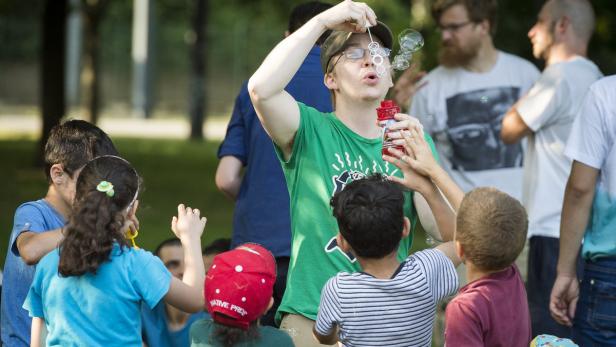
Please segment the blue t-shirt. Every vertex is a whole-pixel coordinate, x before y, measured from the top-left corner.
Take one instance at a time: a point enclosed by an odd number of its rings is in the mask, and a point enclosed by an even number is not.
[[[38,264],[32,285],[23,307],[30,312],[30,316],[44,318],[48,329],[47,346],[142,346],[140,310],[141,305],[144,301],[149,307],[155,307],[169,290],[171,275],[159,258],[142,249],[122,248],[116,244],[111,252],[110,260],[99,267],[96,274],[89,273],[81,276],[61,277],[58,272],[59,253],[57,249],[44,257]]]
[[[31,319],[26,311],[22,307],[32,281],[36,267],[27,265],[20,256],[16,244],[17,237],[25,230],[39,233],[63,227],[66,222],[63,216],[43,199],[25,203],[18,207],[15,213],[13,227],[10,237],[5,263],[1,303],[0,322],[2,346],[30,346]]]
[[[252,105],[245,82],[236,100],[234,108],[225,138],[218,151],[218,157],[233,156],[239,159],[246,168],[236,202],[233,221],[232,248],[246,242],[256,242],[267,248],[277,257],[290,255],[291,232],[288,191],[280,164],[275,154],[272,141],[263,128]],[[323,83],[323,74],[320,64],[320,47],[314,46],[285,90],[297,100],[322,112],[332,112],[330,93]]]
[[[190,326],[196,321],[200,319],[210,319],[209,313],[204,312],[200,312],[190,315],[183,328],[176,331],[170,331],[167,323],[165,303],[161,301],[151,310],[147,305],[143,304],[141,308],[142,326],[143,341],[150,347],[185,347],[190,345]]]

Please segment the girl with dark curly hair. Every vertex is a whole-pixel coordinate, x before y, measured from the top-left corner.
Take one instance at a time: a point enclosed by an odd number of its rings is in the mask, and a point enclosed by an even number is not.
[[[179,204],[177,217],[173,217],[171,225],[174,233],[181,241],[185,255],[185,273],[182,281],[173,277],[158,258],[146,251],[130,245],[128,237],[138,224],[135,215],[137,209],[140,178],[135,169],[124,159],[114,156],[103,156],[90,161],[82,170],[77,181],[73,213],[64,232],[65,236],[58,249],[50,253],[41,260],[37,267],[34,279],[24,306],[33,318],[32,329],[32,345],[40,344],[42,325],[46,325],[48,332],[46,345],[79,346],[142,346],[140,314],[140,307],[143,302],[152,308],[162,299],[183,311],[196,312],[202,309],[204,304],[202,295],[204,279],[204,271],[200,249],[200,239],[207,220],[199,215],[201,211]]]

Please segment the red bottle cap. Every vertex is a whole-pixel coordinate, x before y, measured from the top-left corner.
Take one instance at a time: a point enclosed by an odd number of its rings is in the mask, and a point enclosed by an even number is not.
[[[386,100],[381,101],[380,107],[376,108],[378,120],[388,119],[393,118],[393,117],[396,113],[400,113],[400,108],[396,105],[394,101],[386,99]]]

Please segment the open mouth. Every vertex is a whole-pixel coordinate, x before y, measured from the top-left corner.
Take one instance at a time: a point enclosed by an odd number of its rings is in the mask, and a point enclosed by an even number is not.
[[[378,75],[374,72],[370,72],[366,74],[365,74],[363,78],[363,80],[370,84],[374,84],[378,83]]]

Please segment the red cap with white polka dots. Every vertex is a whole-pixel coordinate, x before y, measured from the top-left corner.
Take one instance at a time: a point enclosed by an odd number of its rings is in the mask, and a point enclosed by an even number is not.
[[[221,324],[237,327],[247,330],[252,322],[261,317],[266,311],[270,302],[276,277],[276,263],[273,255],[268,250],[261,246],[253,243],[246,243],[228,252],[220,253],[214,258],[213,263],[206,275],[204,294],[207,310],[215,321]]]

